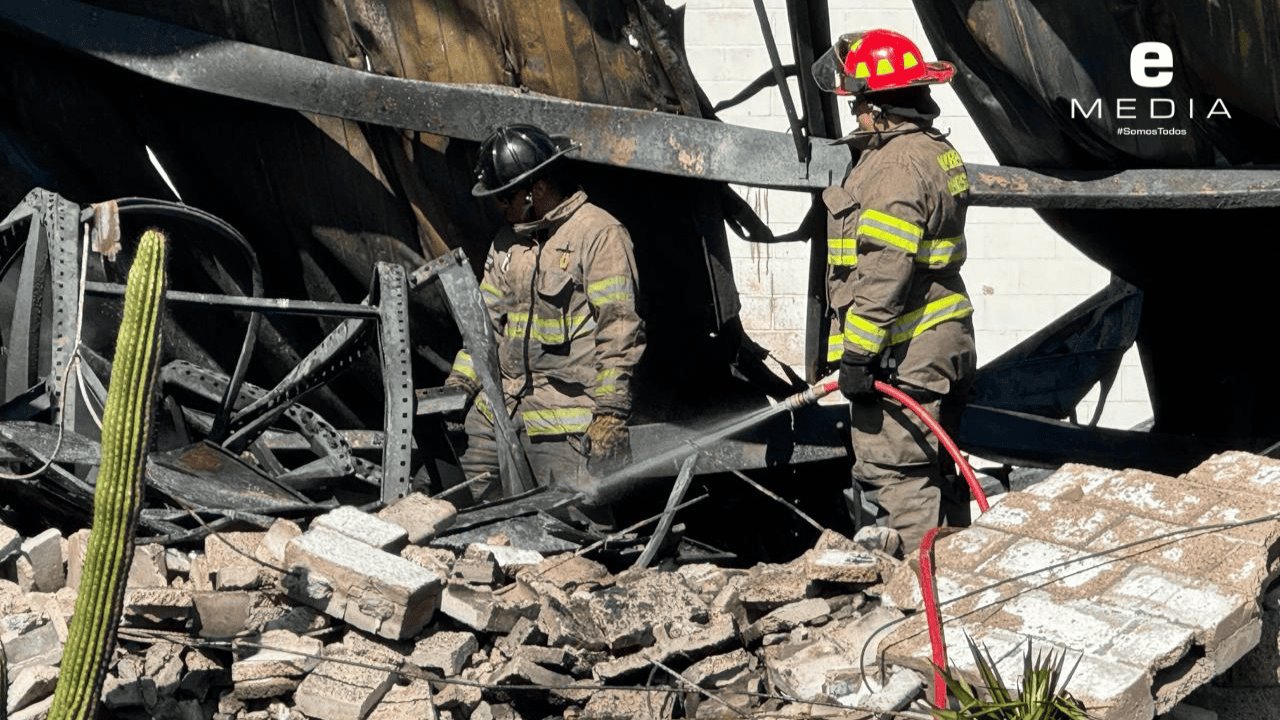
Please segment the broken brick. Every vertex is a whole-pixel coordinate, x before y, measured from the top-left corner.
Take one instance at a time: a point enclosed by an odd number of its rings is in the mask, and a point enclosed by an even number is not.
[[[452,526],[457,515],[457,509],[448,501],[430,498],[415,491],[376,513],[378,517],[396,525],[404,530],[409,543],[420,544],[434,538],[441,532]]]
[[[342,505],[314,519],[311,524],[311,530],[325,529],[388,552],[396,553],[408,543],[407,532],[401,527],[378,516],[363,512],[353,507]]]
[[[435,670],[447,678],[455,677],[465,666],[471,655],[480,648],[474,635],[466,632],[451,632],[443,631],[433,633],[417,641],[410,661],[425,669]]]
[[[314,529],[288,543],[286,553],[290,573],[284,580],[289,595],[355,627],[393,639],[411,637],[429,622],[439,605],[442,581],[439,576],[407,560],[361,543],[354,543],[344,536],[324,529]]]
[[[394,684],[394,678],[390,670],[375,669],[365,665],[360,657],[341,649],[330,655],[306,676],[294,694],[294,701],[298,709],[307,716],[319,720],[363,720]]]

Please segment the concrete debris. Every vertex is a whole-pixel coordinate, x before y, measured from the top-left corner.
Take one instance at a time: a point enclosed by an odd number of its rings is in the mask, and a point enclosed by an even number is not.
[[[429,682],[422,680],[414,680],[405,684],[396,684],[389,689],[370,714],[367,720],[422,720],[433,717],[434,704],[433,699],[433,691]]]
[[[473,654],[480,648],[474,634],[465,632],[440,631],[423,638],[416,643],[410,661],[419,667],[435,671],[446,677],[454,677],[459,674]]]
[[[516,720],[535,717],[594,718],[844,717],[921,709],[930,656],[915,565],[883,553],[885,536],[863,531],[855,541],[829,531],[794,561],[738,569],[706,564],[618,572],[574,554],[544,556],[496,536],[460,551],[425,546],[457,516],[450,504],[414,494],[375,515],[340,507],[307,523],[278,519],[265,531],[226,533],[206,539],[202,551],[139,545],[130,571],[120,643],[102,693],[113,717],[238,720]],[[1277,699],[1263,692],[1280,678],[1280,590],[1256,602],[1280,571],[1280,479],[1280,462],[1229,452],[1178,478],[1067,465],[1028,491],[1009,494],[967,529],[940,536],[933,553],[951,667],[976,682],[965,634],[990,651],[1006,681],[1017,683],[1027,647],[1067,654],[1071,691],[1099,719],[1264,717]],[[27,538],[0,524],[0,633],[9,661],[9,717],[35,720],[47,713],[75,600],[87,534],[48,530]]]
[[[494,591],[487,588],[479,588],[462,585],[451,585],[445,589],[440,607],[441,613],[474,630],[487,633],[509,633],[520,618],[533,618],[538,615],[538,597],[526,584],[517,583],[502,591]]]
[[[128,575],[127,586],[131,588],[164,588],[169,586],[169,582],[166,551],[162,545],[149,544],[136,547]]]
[[[0,522],[0,563],[5,562],[20,551],[23,541],[21,535],[16,531]]]
[[[20,548],[21,556],[30,564],[34,591],[50,593],[55,592],[65,585],[65,571],[61,535],[57,529],[51,528],[22,542]],[[0,548],[1,556],[4,549]],[[2,545],[4,539],[0,539]]]
[[[827,619],[832,610],[830,604],[823,598],[812,598],[784,606],[769,613],[743,631],[743,641],[752,644],[767,635],[789,632],[796,627],[808,624],[819,624]]]
[[[430,621],[439,606],[442,582],[440,577],[416,564],[373,546],[351,541],[348,537],[324,528],[313,529],[289,542],[286,548],[286,565],[291,569],[284,584],[290,597],[308,604],[355,627],[395,639],[413,637]]]
[[[89,529],[79,529],[67,537],[66,553],[67,563],[67,586],[73,589],[78,589],[81,572],[87,547],[89,533]]]
[[[480,545],[472,545],[465,550],[463,556],[453,563],[450,575],[451,582],[458,582],[475,585],[494,586],[505,580],[505,574],[492,553]]]
[[[546,583],[564,592],[572,592],[580,587],[593,587],[603,585],[609,582],[611,577],[607,568],[601,564],[584,557],[573,555],[554,557],[542,560],[537,565],[517,570],[516,575],[532,584]]]
[[[47,665],[36,665],[25,668],[18,672],[8,689],[8,697],[7,710],[10,714],[34,704],[52,695],[58,675],[58,669]]]
[[[443,500],[429,498],[423,494],[414,492],[378,512],[378,517],[396,525],[406,533],[408,541],[416,545],[427,542],[452,526],[457,516],[457,509],[450,503]]]
[[[276,630],[264,633],[246,645],[246,654],[236,659],[231,668],[231,678],[235,686],[237,696],[243,699],[251,699],[276,697],[293,691],[307,674],[317,666],[324,644],[318,639],[300,636],[285,630]]]
[[[363,720],[394,684],[394,677],[390,671],[371,668],[359,655],[340,646],[334,650],[326,653],[326,659],[307,675],[294,694],[294,701],[298,709],[308,717],[320,720]]]
[[[408,534],[401,526],[375,515],[368,514],[349,506],[340,506],[329,512],[316,518],[311,524],[311,530],[322,529],[329,530],[379,549],[394,553],[404,547],[408,541]]]

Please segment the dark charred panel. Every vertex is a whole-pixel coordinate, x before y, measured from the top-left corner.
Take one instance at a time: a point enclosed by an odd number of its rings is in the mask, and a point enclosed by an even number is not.
[[[385,260],[413,266],[452,247],[463,247],[478,265],[499,222],[490,208],[470,196],[474,143],[276,109],[165,86],[69,53],[8,35],[0,50],[0,88],[15,101],[0,108],[0,140],[15,160],[0,170],[0,202],[11,206],[36,184],[83,203],[127,195],[171,197],[145,155],[151,147],[187,203],[224,218],[245,233],[260,256],[268,296],[355,302],[365,296],[374,262]],[[391,1],[355,0],[173,4],[144,0],[101,0],[104,7],[376,73],[423,80],[511,85],[556,96],[629,107],[698,115],[698,96],[679,44],[680,15],[660,2]],[[727,372],[742,339],[716,184],[586,166],[579,168],[588,194],[627,223],[635,239],[651,345],[640,374],[638,416],[672,419],[748,399],[753,395]],[[332,321],[292,317],[265,322],[250,379],[265,385],[280,377],[334,326]],[[438,298],[428,290],[414,298],[415,379],[420,386],[440,381],[460,340]],[[380,409],[363,405],[381,396],[372,361],[311,403],[340,422],[376,423]],[[226,327],[186,320],[193,360],[225,366]]]
[[[1047,170],[1246,166],[1280,163],[1280,77],[1274,66],[1280,55],[1280,30],[1274,7],[1246,0],[1203,3],[1190,0],[1049,2],[1042,0],[920,0],[916,4],[936,54],[958,64],[957,90],[1002,164]],[[1237,235],[1273,227],[1280,216],[1275,210],[1185,211],[1041,211],[1041,215],[1070,242],[1145,292],[1143,319],[1138,341],[1152,394],[1157,430],[1223,439],[1223,445],[1248,445],[1248,439],[1280,436],[1280,421],[1272,410],[1280,400],[1258,324],[1271,268],[1248,259],[1252,243]],[[1164,88],[1139,88],[1130,77],[1130,54],[1135,44],[1147,41],[1165,42],[1173,51],[1173,81]],[[1147,128],[1163,126],[1185,134],[1133,135],[1118,132],[1121,127]],[[1073,98],[1086,111],[1100,100],[1100,108],[1088,116],[1072,107]],[[1232,117],[1210,113],[1219,98]],[[1120,118],[1132,106],[1135,120]],[[1118,111],[1117,99],[1130,100]]]

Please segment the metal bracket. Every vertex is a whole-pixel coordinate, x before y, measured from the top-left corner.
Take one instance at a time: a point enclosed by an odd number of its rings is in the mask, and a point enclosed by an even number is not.
[[[453,258],[453,263],[441,269],[439,273],[441,284],[463,337],[465,346],[471,354],[480,384],[494,416],[500,474],[502,478],[504,496],[509,497],[528,491],[536,487],[532,471],[516,431],[507,412],[498,370],[497,343],[492,325],[478,283],[462,251],[456,250],[447,257]]]
[[[404,267],[380,261],[375,267],[372,299],[379,309],[380,319],[378,333],[384,391],[384,421],[383,474],[381,488],[382,503],[389,504],[410,493],[410,483],[414,390],[411,371],[410,343],[408,333],[408,284]]]

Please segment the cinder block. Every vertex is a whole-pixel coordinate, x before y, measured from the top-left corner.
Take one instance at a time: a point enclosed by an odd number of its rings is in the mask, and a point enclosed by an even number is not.
[[[1083,482],[1081,488],[1088,502],[1104,504],[1137,516],[1150,518],[1185,526],[1189,526],[1216,504],[1214,494],[1200,490],[1195,486],[1163,475],[1135,470],[1127,470],[1122,473],[1099,477]]]
[[[378,517],[395,524],[406,531],[409,543],[420,544],[435,537],[441,532],[452,526],[457,515],[455,506],[444,500],[430,498],[420,493],[412,493],[380,511]]]
[[[318,720],[363,720],[385,695],[395,682],[391,670],[377,670],[369,667],[331,660],[326,660],[307,676],[298,687],[294,695],[294,702],[297,708],[308,717]],[[334,657],[360,663],[361,658],[344,650]]]
[[[392,639],[411,637],[427,624],[439,606],[442,580],[438,575],[412,562],[362,543],[354,542],[346,536],[322,528],[312,530],[289,542],[286,548],[286,563],[290,571],[284,581],[289,595],[355,627]]]
[[[311,525],[311,529],[325,529],[388,552],[397,552],[408,543],[408,534],[404,528],[388,520],[359,510],[350,506],[342,505],[315,519]]]
[[[21,553],[31,564],[35,589],[40,592],[54,592],[65,586],[65,575],[61,545],[62,537],[57,529],[51,528],[21,543]],[[0,548],[0,555],[4,554]]]
[[[974,520],[976,526],[993,528],[1078,549],[1092,549],[1091,541],[1112,525],[1123,521],[1124,514],[1083,503],[1056,500],[1013,491],[998,505]]]
[[[1230,636],[1247,623],[1258,617],[1259,611],[1254,598],[1213,585],[1145,566],[1135,566],[1105,594],[1095,599],[1097,603],[1118,608],[1132,608],[1137,612],[1166,619],[1193,628],[1198,642],[1206,646],[1208,653],[1218,641]]]

